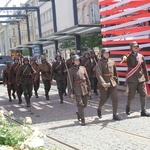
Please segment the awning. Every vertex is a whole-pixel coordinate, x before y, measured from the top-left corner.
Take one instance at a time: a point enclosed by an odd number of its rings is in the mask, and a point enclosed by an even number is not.
[[[66,29],[52,34],[46,37],[40,38],[34,41],[30,42],[29,42],[26,44],[20,45],[15,48],[15,49],[31,47],[31,48],[35,46],[33,45],[38,45],[42,44],[43,46],[47,46],[55,43],[55,41],[61,42],[67,40],[74,39],[75,37],[75,35],[80,35],[82,37],[92,34],[96,34],[100,33],[101,29],[100,25],[94,24],[87,25],[83,24],[85,25],[76,25],[72,27]]]

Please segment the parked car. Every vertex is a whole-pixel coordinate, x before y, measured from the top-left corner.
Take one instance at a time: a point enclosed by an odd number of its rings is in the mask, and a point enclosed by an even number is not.
[[[2,77],[3,71],[6,67],[6,62],[8,61],[12,61],[12,57],[10,56],[0,56],[0,81],[2,81]]]

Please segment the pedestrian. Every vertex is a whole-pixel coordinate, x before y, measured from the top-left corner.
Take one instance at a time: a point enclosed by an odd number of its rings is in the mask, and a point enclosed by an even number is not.
[[[88,96],[92,95],[91,94],[91,86],[87,72],[85,67],[84,66],[80,66],[80,57],[78,55],[74,55],[73,58],[73,65],[69,70],[67,79],[67,83],[69,96],[73,99],[75,99],[77,104],[78,112],[76,112],[77,116],[79,121],[81,121],[81,125],[86,125],[85,120],[84,112],[84,108],[87,106]]]
[[[40,85],[40,74],[37,75],[37,80],[35,81],[35,78],[36,76],[33,76],[33,88],[34,88],[34,92],[35,92],[35,97],[38,98],[38,89],[39,89],[39,85]],[[34,57],[33,58],[30,58],[31,66],[37,72],[38,71],[38,65],[36,61],[36,58]],[[35,81],[35,82],[34,81]]]
[[[29,63],[29,59],[25,57],[24,59],[23,57],[23,63],[19,68],[16,76],[17,80],[17,84],[20,85],[21,85],[24,95],[27,105],[27,107],[30,107],[31,104],[30,101],[32,94],[33,79],[32,79],[36,72],[35,71],[31,66]]]
[[[66,78],[66,68],[64,63],[65,63],[62,59],[61,55],[57,54],[56,54],[55,58],[56,62],[54,62],[52,66],[51,81],[54,79],[55,80],[56,80],[57,87],[60,99],[60,102],[62,105],[63,101],[63,94],[65,93],[66,85],[66,80],[65,82]]]
[[[36,75],[35,80],[36,83],[39,78],[39,74],[41,73],[41,77],[44,85],[45,94],[46,100],[49,100],[49,93],[51,86],[50,78],[51,76],[51,71],[52,67],[47,61],[45,56],[42,56],[41,59],[42,64],[40,64],[39,63],[38,68]]]
[[[3,84],[4,86],[7,85],[7,89],[9,100],[10,101],[12,101],[11,95],[11,91],[13,91],[12,95],[14,99],[16,99],[15,94],[15,89],[13,88],[11,83],[10,82],[10,73],[9,75],[11,64],[12,66],[12,62],[10,61],[8,61],[6,62],[7,66],[3,71]]]
[[[22,92],[23,94],[22,88],[20,84],[17,84],[17,80],[18,80],[16,77],[17,72],[19,68],[21,65],[19,61],[21,59],[17,56],[15,56],[13,62],[14,60],[14,62],[11,67],[10,70],[9,75],[10,73],[9,77],[10,75],[10,83],[13,89],[15,89],[16,93],[17,91],[17,96],[19,101],[18,104],[21,104],[22,102],[22,97],[21,99]]]
[[[106,102],[109,97],[110,96],[112,100],[113,112],[113,119],[116,120],[120,120],[120,118],[117,114],[118,102],[118,91],[117,93],[118,77],[117,72],[114,60],[113,60],[109,58],[110,52],[107,48],[103,48],[101,51],[101,57],[102,57],[101,61],[98,62],[98,66],[96,68],[96,76],[98,80],[98,85],[100,92],[100,100],[99,105],[97,110],[97,114],[100,119],[102,116],[102,115],[101,111],[103,106]]]
[[[128,89],[128,95],[126,109],[126,114],[129,115],[130,115],[130,111],[132,100],[134,99],[136,92],[138,92],[140,96],[141,108],[141,116],[145,116],[150,117],[150,115],[147,111],[146,113],[146,99],[145,82],[149,82],[149,78],[147,69],[145,60],[143,55],[138,52],[140,52],[140,48],[138,43],[136,41],[132,41],[134,42],[131,42],[129,46],[130,46],[130,53],[122,57],[122,62],[126,61],[128,69],[127,71],[126,80],[127,85]]]

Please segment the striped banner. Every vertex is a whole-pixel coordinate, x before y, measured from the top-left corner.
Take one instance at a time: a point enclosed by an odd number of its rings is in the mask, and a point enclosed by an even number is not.
[[[119,78],[122,84],[123,82],[124,84],[127,68],[126,63],[124,63],[120,64],[121,58],[122,55],[130,53],[129,52],[129,44],[133,41],[137,41],[139,44],[141,48],[141,52],[140,53],[145,56],[145,59],[147,64],[149,75],[150,73],[150,1],[148,0],[99,0],[100,12],[99,10],[100,17],[100,21],[102,29],[101,28],[101,33],[103,36],[102,43],[103,47],[106,47],[110,49],[111,57],[115,60],[118,72]],[[149,85],[148,83],[147,87],[150,87]]]

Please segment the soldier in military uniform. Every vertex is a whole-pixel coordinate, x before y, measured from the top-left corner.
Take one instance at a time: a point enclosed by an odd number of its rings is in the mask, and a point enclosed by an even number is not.
[[[112,100],[113,112],[113,119],[116,120],[120,120],[120,118],[117,114],[118,100],[118,94],[117,90],[118,78],[117,72],[114,60],[113,60],[109,58],[109,54],[110,54],[108,49],[107,48],[103,48],[101,51],[101,55],[102,59],[101,60],[96,68],[96,74],[98,81],[100,93],[100,100],[99,105],[97,110],[97,114],[100,119],[102,117],[101,110],[103,106],[106,102],[109,97],[110,96]]]
[[[42,56],[41,59],[42,64],[40,64],[38,65],[38,69],[36,75],[35,81],[36,83],[39,78],[39,74],[41,71],[41,76],[44,86],[46,99],[49,100],[49,93],[51,86],[51,80],[50,82],[51,73],[52,65],[51,67],[50,63],[48,63],[45,56]]]
[[[14,58],[14,62],[11,67],[10,70],[10,84],[12,84],[12,88],[16,90],[14,91],[17,91],[18,101],[19,99],[19,104],[23,103],[22,102],[22,100],[21,96],[23,92],[22,89],[21,85],[18,85],[17,82],[18,79],[16,77],[17,72],[21,64],[19,62],[19,57],[17,56],[15,57]]]
[[[73,58],[73,62],[74,66],[69,69],[68,78],[67,76],[68,90],[69,96],[73,99],[75,98],[77,104],[78,110],[77,114],[78,120],[81,120],[81,125],[85,125],[84,109],[87,105],[87,97],[91,95],[91,87],[88,75],[85,67],[84,66],[80,66],[80,57],[78,55],[74,55]]]
[[[97,96],[98,94],[97,89],[98,81],[96,77],[96,64],[98,61],[98,60],[97,56],[96,56],[94,51],[92,49],[90,52],[91,58],[90,56],[92,68],[91,70],[92,74],[92,78],[91,76],[92,80],[91,82],[93,83],[91,83],[93,86],[93,91]]]
[[[90,54],[89,51],[85,51],[83,55],[83,58],[81,60],[81,65],[85,67],[90,81],[91,83],[91,87],[92,85],[92,63],[90,58]],[[92,88],[93,88],[93,87],[92,86]]]
[[[11,64],[13,62],[10,61],[8,61],[6,62],[7,66],[3,71],[3,84],[4,86],[7,85],[7,90],[9,98],[9,101],[12,101],[11,96],[11,90],[13,90],[13,91],[12,95],[14,99],[16,99],[15,95],[15,91],[12,87],[10,83],[10,73],[9,75]]]
[[[66,68],[64,62],[63,62],[61,57],[58,53],[55,58],[56,60],[57,61],[53,63],[52,67],[51,82],[54,77],[54,80],[56,80],[58,90],[60,99],[60,103],[63,103],[63,94],[65,93],[66,83],[65,78],[66,78],[65,74],[66,72]]]
[[[141,116],[145,116],[150,117],[150,114],[146,112],[146,95],[145,86],[145,82],[148,82],[149,80],[146,64],[145,59],[144,61],[144,56],[141,54],[139,54],[140,49],[138,43],[135,41],[134,41],[130,43],[130,48],[131,52],[129,54],[125,55],[122,57],[122,61],[126,61],[127,62],[128,72],[126,76],[126,81],[128,88],[128,96],[126,108],[126,114],[129,115],[130,115],[130,108],[133,98],[135,97],[136,91],[138,92],[140,96],[141,108]]]
[[[73,66],[72,59],[75,54],[73,53],[75,52],[71,52],[70,55],[70,57],[66,62],[68,69],[69,69]]]
[[[38,92],[37,92],[39,88],[39,85],[40,85],[40,74],[37,75],[37,80],[35,81],[35,78],[36,76],[33,76],[33,88],[34,88],[34,92],[35,92],[35,97],[38,98]],[[30,61],[31,62],[31,66],[36,72],[38,71],[38,65],[36,61],[36,58],[31,58]],[[35,81],[35,82],[34,81]]]
[[[18,85],[21,84],[24,95],[27,105],[27,107],[30,107],[31,103],[30,105],[30,101],[32,94],[32,89],[33,81],[32,76],[35,75],[36,72],[35,71],[31,66],[29,63],[29,59],[27,58],[23,58],[23,62],[24,64],[19,67],[16,77],[17,79],[17,83]]]

